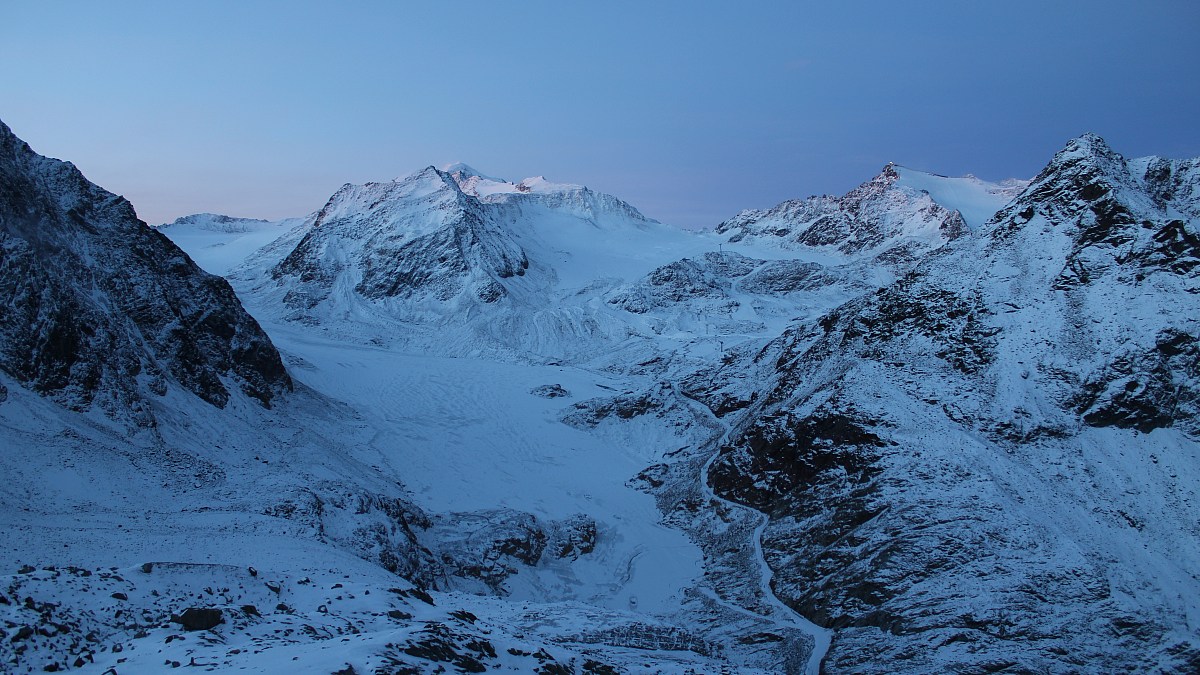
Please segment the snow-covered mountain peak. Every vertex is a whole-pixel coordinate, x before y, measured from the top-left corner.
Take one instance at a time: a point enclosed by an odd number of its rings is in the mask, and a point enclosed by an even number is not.
[[[368,183],[360,185],[346,184],[331,196],[324,207],[318,212],[315,225],[321,227],[330,222],[360,221],[367,218],[376,226],[390,225],[394,228],[411,229],[414,236],[418,236],[431,227],[435,228],[456,217],[465,204],[464,195],[456,181],[448,175],[431,166],[388,182]]]
[[[450,175],[459,174],[463,177],[477,177],[488,178],[492,180],[500,180],[493,177],[483,174],[464,162],[456,162],[444,165],[441,169],[442,172]]]
[[[288,289],[281,301],[293,310],[303,312],[327,301],[356,304],[359,297],[391,304],[407,299],[420,306],[456,300],[458,304],[493,303],[508,293],[501,280],[524,274],[528,261],[522,248],[489,216],[480,200],[463,192],[454,177],[431,166],[390,182],[343,186],[329,200],[309,226],[286,243],[295,246],[271,269],[270,276]],[[426,311],[409,305],[404,313]]]
[[[543,176],[539,176],[529,177],[524,179],[517,184],[517,191],[522,192],[535,192],[540,193],[559,192],[588,189],[582,186],[573,184],[555,183],[548,180]]]
[[[1056,159],[1062,156],[1071,154],[1094,155],[1112,155],[1116,154],[1104,138],[1093,132],[1085,132],[1079,136],[1069,140],[1060,152],[1056,154]]]
[[[549,181],[542,176],[531,177],[515,183],[503,179],[485,176],[473,171],[460,169],[448,173],[464,193],[483,199],[501,195],[536,193],[547,194],[586,190],[583,186],[565,183],[556,183]]]
[[[526,178],[518,182],[515,182],[483,173],[464,163],[460,162],[444,166],[441,172],[451,177],[465,194],[481,198],[487,198],[492,196],[519,193],[551,193],[584,190],[587,188],[577,184],[552,182],[540,175]]]
[[[889,163],[876,176],[840,197],[820,196],[786,201],[768,210],[748,210],[718,225],[714,232],[729,236],[729,242],[753,242],[773,244],[785,249],[819,248],[830,254],[845,257],[873,257],[895,250],[897,259],[910,260],[919,252],[931,250],[967,232],[967,224],[959,213],[938,203],[927,191],[902,184],[902,168]]]
[[[450,177],[464,193],[476,197],[483,197],[498,192],[513,192],[516,186],[506,179],[484,174],[462,162],[445,166],[441,172]]]
[[[1037,182],[1047,176],[1065,173],[1088,173],[1101,172],[1110,174],[1123,172],[1125,164],[1124,158],[1112,149],[1102,137],[1093,133],[1087,133],[1068,141],[1065,145],[1051,160],[1035,180]]]
[[[1068,142],[1055,156],[1013,203],[996,215],[996,235],[1002,236],[1033,221],[1061,227],[1066,224],[1076,226],[1069,229],[1078,246],[1087,246],[1104,239],[1115,245],[1141,239],[1150,226],[1141,227],[1147,215],[1152,214],[1154,220],[1182,222],[1200,216],[1200,159],[1176,160],[1152,157],[1127,160],[1096,134],[1086,134]]]
[[[598,225],[602,222],[615,223],[623,222],[652,223],[657,222],[644,216],[638,209],[614,196],[594,191],[583,185],[550,181],[541,175],[526,178],[516,183],[504,179],[487,176],[465,164],[457,163],[446,167],[443,172],[453,180],[463,193],[489,203],[513,204],[519,207],[538,206],[588,220]]]

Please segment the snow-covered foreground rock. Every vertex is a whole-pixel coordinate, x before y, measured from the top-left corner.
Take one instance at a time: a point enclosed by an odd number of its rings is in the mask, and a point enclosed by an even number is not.
[[[1200,665],[1196,410],[1200,367],[1196,342],[1197,162],[1122,159],[1092,135],[1073,140],[1033,182],[946,178],[893,165],[843,197],[809,198],[735,216],[710,233],[688,233],[653,221],[617,198],[539,177],[511,183],[459,165],[340,190],[313,216],[271,223],[201,213],[158,228],[207,270],[227,277],[287,372],[265,405],[240,369],[211,365],[228,397],[214,402],[156,350],[167,386],[143,389],[136,372],[126,385],[154,423],[152,432],[130,431],[122,406],[70,402],[1,363],[0,431],[6,484],[0,492],[3,535],[0,656],[18,673],[55,666],[142,673],[187,666],[272,672],[798,673],[803,672],[1188,672]],[[186,325],[226,336],[241,307]],[[154,233],[125,214],[131,238]],[[191,267],[175,266],[169,273],[210,279]]]

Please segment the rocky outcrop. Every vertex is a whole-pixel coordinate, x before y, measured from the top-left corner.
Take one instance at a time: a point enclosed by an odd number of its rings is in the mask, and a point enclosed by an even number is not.
[[[404,498],[354,489],[334,482],[322,482],[287,492],[263,510],[264,515],[285,519],[302,526],[312,535],[332,542],[364,559],[377,563],[386,570],[425,587],[438,587],[444,584],[446,570],[429,547],[437,544],[428,533],[434,524],[430,516],[417,505]]]
[[[616,290],[608,300],[609,304],[635,314],[644,314],[657,311],[676,311],[693,312],[699,309],[716,314],[728,313],[755,296],[773,300],[808,293],[816,293],[839,286],[857,286],[843,270],[829,268],[819,263],[799,260],[760,260],[736,253],[709,252],[695,258],[685,258],[657,268],[641,279]]]
[[[774,242],[789,248],[809,247],[825,248],[847,255],[867,253],[879,254],[893,247],[916,244],[926,251],[963,236],[969,230],[961,215],[940,205],[927,194],[897,185],[900,176],[895,167],[889,164],[874,178],[841,197],[822,196],[784,202],[768,210],[749,210],[719,224],[716,229],[717,234],[729,235],[729,242],[751,241]]]
[[[155,423],[146,400],[164,394],[173,383],[217,407],[224,407],[235,390],[267,406],[292,386],[277,351],[223,279],[204,273],[168,239],[138,220],[129,202],[90,183],[72,164],[39,156],[0,123],[0,300],[7,309],[0,316],[0,368],[20,384],[77,411],[97,406],[111,415],[146,426]]]
[[[451,586],[467,582],[467,588],[484,588],[501,596],[507,595],[506,580],[521,570],[536,567],[549,561],[562,560],[574,561],[592,552],[595,548],[598,534],[595,520],[581,513],[559,521],[546,521],[528,513],[503,508],[484,511],[447,514],[436,518],[432,534],[438,548],[438,559],[452,578]]]
[[[219,608],[193,608],[185,609],[180,615],[172,615],[171,622],[180,624],[185,630],[190,631],[210,630],[223,623],[222,612]]]

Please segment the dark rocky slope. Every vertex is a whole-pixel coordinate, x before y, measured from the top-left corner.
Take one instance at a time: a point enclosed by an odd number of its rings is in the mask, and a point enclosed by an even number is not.
[[[1198,587],[1197,396],[1200,391],[1200,288],[1197,284],[1197,161],[1124,160],[1095,135],[1073,140],[1012,204],[998,213],[977,238],[964,238],[936,251],[895,284],[841,306],[813,327],[797,326],[762,352],[704,376],[703,398],[727,414],[731,399],[748,406],[731,418],[735,429],[707,477],[718,493],[769,513],[763,544],[778,596],[816,622],[838,630],[825,666],[829,672],[1197,672],[1200,668],[1200,634],[1193,620]],[[748,397],[737,371],[764,374],[767,381]]]
[[[172,382],[219,408],[228,404],[233,388],[267,406],[292,384],[272,343],[242,307],[226,281],[201,271],[177,246],[139,220],[129,202],[90,183],[72,164],[39,156],[0,122],[0,305],[0,369],[20,384],[77,411],[98,407],[113,417],[126,418],[144,426],[154,424],[147,397],[164,395]]]

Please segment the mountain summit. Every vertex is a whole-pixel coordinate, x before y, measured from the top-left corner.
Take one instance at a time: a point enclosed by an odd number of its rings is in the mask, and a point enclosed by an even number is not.
[[[753,241],[775,242],[783,248],[821,247],[836,255],[881,255],[891,251],[892,257],[901,252],[907,257],[919,255],[963,235],[969,229],[961,214],[938,203],[927,193],[905,187],[900,182],[900,173],[896,166],[889,164],[877,176],[841,197],[822,196],[784,202],[766,211],[748,210],[716,226],[717,234],[729,235],[729,242]]]

